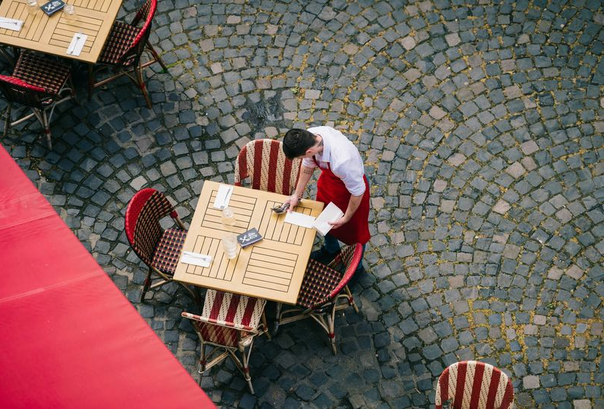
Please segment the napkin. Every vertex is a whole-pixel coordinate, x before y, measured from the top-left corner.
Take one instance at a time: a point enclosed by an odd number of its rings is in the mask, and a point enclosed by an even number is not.
[[[221,210],[227,207],[229,203],[233,190],[233,186],[225,185],[221,184],[219,187],[214,203],[214,208],[221,209]]]
[[[87,34],[77,33],[73,36],[71,43],[67,49],[67,54],[70,55],[75,56],[79,56],[87,39]]]
[[[339,219],[344,216],[344,214],[341,209],[336,206],[333,202],[330,202],[320,215],[317,218],[313,224],[313,227],[320,233],[324,236],[332,229],[332,225],[327,222],[333,222]]]
[[[303,227],[308,228],[312,228],[314,223],[315,219],[314,217],[297,212],[287,212],[284,222],[289,223]]]
[[[212,260],[212,256],[206,255],[192,252],[184,251],[181,258],[181,262],[185,263],[199,266],[204,267],[209,267]]]
[[[23,21],[4,17],[0,17],[0,28],[3,28],[15,31],[20,31],[24,23]]]

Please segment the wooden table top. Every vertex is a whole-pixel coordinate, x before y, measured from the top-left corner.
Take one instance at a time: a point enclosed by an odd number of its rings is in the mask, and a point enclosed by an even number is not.
[[[205,181],[184,246],[183,250],[213,256],[212,264],[206,268],[179,262],[174,276],[175,280],[193,285],[295,305],[316,234],[314,229],[304,228],[284,222],[285,215],[276,215],[270,208],[283,203],[287,196],[258,190],[235,186],[229,204],[235,213],[237,221],[234,227],[228,228],[221,223],[221,210],[213,208],[215,198],[220,184],[216,182]],[[238,256],[231,260],[227,259],[222,248],[222,239],[229,231],[239,234],[255,227],[263,237],[261,241],[243,249],[238,246]],[[323,203],[305,199],[294,211],[317,217],[323,209]]]
[[[16,31],[0,28],[0,43],[17,47],[74,59],[90,63],[96,63],[100,55],[113,23],[122,4],[122,0],[69,0],[68,3],[75,5],[75,16],[68,18],[61,10],[48,17],[39,7],[35,13],[29,13],[27,9],[26,0],[3,0],[0,6],[0,16],[25,21],[21,31]],[[88,38],[79,56],[68,55],[66,51],[73,37],[77,33],[87,34]],[[46,0],[38,0],[38,6],[45,4]]]

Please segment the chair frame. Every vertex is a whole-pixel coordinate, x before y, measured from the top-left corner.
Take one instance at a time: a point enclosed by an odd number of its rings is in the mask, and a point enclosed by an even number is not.
[[[452,399],[450,407],[454,409],[508,409],[513,406],[514,392],[510,378],[501,370],[485,362],[473,361],[461,361],[453,364],[446,368],[439,377],[436,387],[435,404],[435,409],[442,409],[444,403]],[[451,391],[450,384],[456,389]],[[455,379],[449,383],[451,378]]]
[[[297,184],[302,163],[302,160],[298,158],[291,160],[286,157],[283,151],[281,142],[276,140],[265,139],[251,141],[244,145],[238,155],[235,165],[235,171],[234,184],[241,187],[244,180],[249,180],[250,188],[258,190],[262,190],[285,195],[291,195]]]
[[[264,310],[267,301],[261,299],[257,299],[262,305],[262,314],[259,324],[254,328],[241,326],[234,323],[217,322],[201,315],[197,315],[182,311],[181,316],[190,320],[192,325],[200,340],[200,353],[198,374],[200,374],[199,383],[201,386],[201,375],[223,361],[228,357],[232,359],[238,369],[244,377],[252,394],[254,393],[249,367],[249,362],[255,337],[265,334],[270,340],[270,335]],[[237,332],[237,346],[232,346],[210,341],[204,338],[202,328],[205,325],[223,328]],[[208,292],[216,290],[208,290],[204,304],[208,302]],[[206,351],[206,346],[210,346],[210,351]],[[238,352],[242,357],[237,356]]]
[[[362,245],[358,243],[354,245],[345,247],[326,267],[334,269],[341,264],[346,264],[346,269],[338,285],[330,291],[329,296],[318,302],[310,308],[288,307],[278,313],[278,324],[283,325],[309,318],[314,320],[327,332],[334,355],[338,353],[335,338],[335,316],[337,312],[352,306],[357,314],[359,309],[347,284],[354,274],[358,265],[361,261],[362,253]],[[308,264],[317,264],[323,266],[321,263],[311,259]],[[345,258],[349,258],[346,263]]]
[[[135,194],[128,204],[126,211],[125,222],[125,228],[128,240],[132,248],[137,255],[149,268],[143,287],[140,302],[143,302],[146,294],[148,290],[157,288],[166,284],[174,281],[173,277],[163,272],[152,265],[152,260],[153,254],[146,254],[141,248],[137,239],[137,225],[142,212],[154,195],[161,208],[155,221],[159,227],[160,220],[169,215],[173,220],[180,230],[187,231],[183,223],[179,217],[174,207],[163,193],[151,188],[147,188],[141,190]],[[198,293],[182,283],[175,281],[184,288],[191,294],[198,305],[200,304],[200,297]],[[153,245],[153,252],[156,250],[159,239]],[[153,282],[153,274],[159,276],[157,281]]]
[[[11,127],[18,125],[34,117],[39,121],[43,128],[43,132],[46,137],[46,142],[49,150],[52,150],[52,145],[50,124],[55,108],[59,105],[72,99],[77,100],[71,76],[69,75],[64,83],[56,94],[50,92],[44,88],[30,84],[16,77],[0,75],[0,87],[7,100],[7,107],[5,111],[6,116],[4,128],[3,136],[6,137]],[[13,121],[11,119],[14,102],[30,109],[31,113]]]
[[[145,82],[143,75],[143,70],[158,61],[164,72],[168,72],[168,68],[150,42],[149,37],[151,33],[152,22],[157,6],[157,0],[146,0],[142,7],[138,11],[129,25],[136,26],[144,19],[144,23],[139,33],[131,45],[122,55],[119,62],[115,64],[100,62],[95,70],[95,66],[89,65],[89,99],[91,98],[93,90],[121,77],[126,76],[130,78],[141,90],[146,101],[148,108],[152,110],[152,103]],[[113,75],[95,82],[96,74],[108,68],[113,68]],[[153,58],[141,64],[140,62],[142,55],[145,51],[149,52]]]

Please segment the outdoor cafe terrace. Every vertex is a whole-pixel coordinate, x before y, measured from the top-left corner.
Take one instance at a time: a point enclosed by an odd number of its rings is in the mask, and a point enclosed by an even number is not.
[[[2,145],[115,284],[216,406],[227,408],[434,408],[438,378],[448,366],[461,361],[483,361],[502,371],[511,380],[516,408],[604,409],[604,2],[599,0],[309,1],[244,1],[132,0],[99,2],[99,11],[75,0],[75,19],[60,12],[52,16],[28,14],[23,0],[2,0],[0,16],[24,21],[20,32],[0,25],[2,75],[42,81],[53,70],[54,101],[66,97],[51,116],[49,139],[36,117],[10,127]],[[184,265],[172,281],[143,293],[149,269],[128,238],[127,207],[137,193],[152,188],[166,196],[183,222],[180,247],[195,252],[193,235],[215,242],[212,265],[222,256],[220,210],[213,208],[220,185],[235,185],[238,155],[252,140],[282,140],[287,129],[327,125],[342,131],[360,151],[370,185],[369,240],[362,261],[367,271],[350,290],[358,311],[347,303],[336,314],[334,339],[312,319],[274,327],[281,308],[299,302],[296,291],[289,299],[192,277]],[[255,330],[249,364],[250,382],[230,359],[199,375],[200,338],[194,329],[226,317],[212,315],[208,303],[232,302],[231,293],[255,296],[251,299],[234,297],[249,314],[228,331]],[[291,284],[298,290],[310,271],[333,274],[307,258],[324,240],[314,233],[277,245],[258,263],[288,263],[286,254],[294,254]],[[235,187],[233,201],[253,197],[266,207],[249,208],[250,226],[268,232],[252,214],[263,211],[278,220],[271,231],[288,228],[270,209],[284,198]],[[11,103],[13,121],[30,110],[10,96],[0,77],[0,109]],[[95,68],[106,65],[110,74],[139,67],[143,75],[104,82]],[[302,202],[315,217],[316,184],[312,180]],[[136,38],[143,56],[140,61],[124,46]],[[351,248],[337,274],[343,274],[355,257]],[[123,21],[119,36],[104,19]],[[43,34],[54,33],[37,37],[27,28],[35,22]],[[139,29],[129,23],[142,10]],[[262,247],[252,244],[240,257]],[[40,95],[36,87],[28,88],[34,99]],[[175,227],[168,217],[160,226]],[[235,210],[240,224],[244,210]]]

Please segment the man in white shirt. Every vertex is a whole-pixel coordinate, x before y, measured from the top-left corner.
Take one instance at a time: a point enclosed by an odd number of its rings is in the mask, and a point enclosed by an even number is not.
[[[340,251],[339,240],[347,244],[361,243],[364,248],[370,237],[368,225],[369,203],[369,185],[364,173],[364,166],[358,148],[339,131],[326,125],[307,129],[292,129],[287,132],[283,141],[283,151],[288,158],[303,158],[301,171],[295,191],[287,201],[290,205],[289,212],[297,205],[314,171],[317,167],[322,171],[317,183],[317,200],[327,204],[332,202],[344,212],[344,217],[330,224],[334,227],[325,237],[325,243],[321,250],[313,253],[312,257],[324,262],[330,261]],[[360,262],[357,272],[364,270]],[[354,279],[359,278],[356,273]]]

